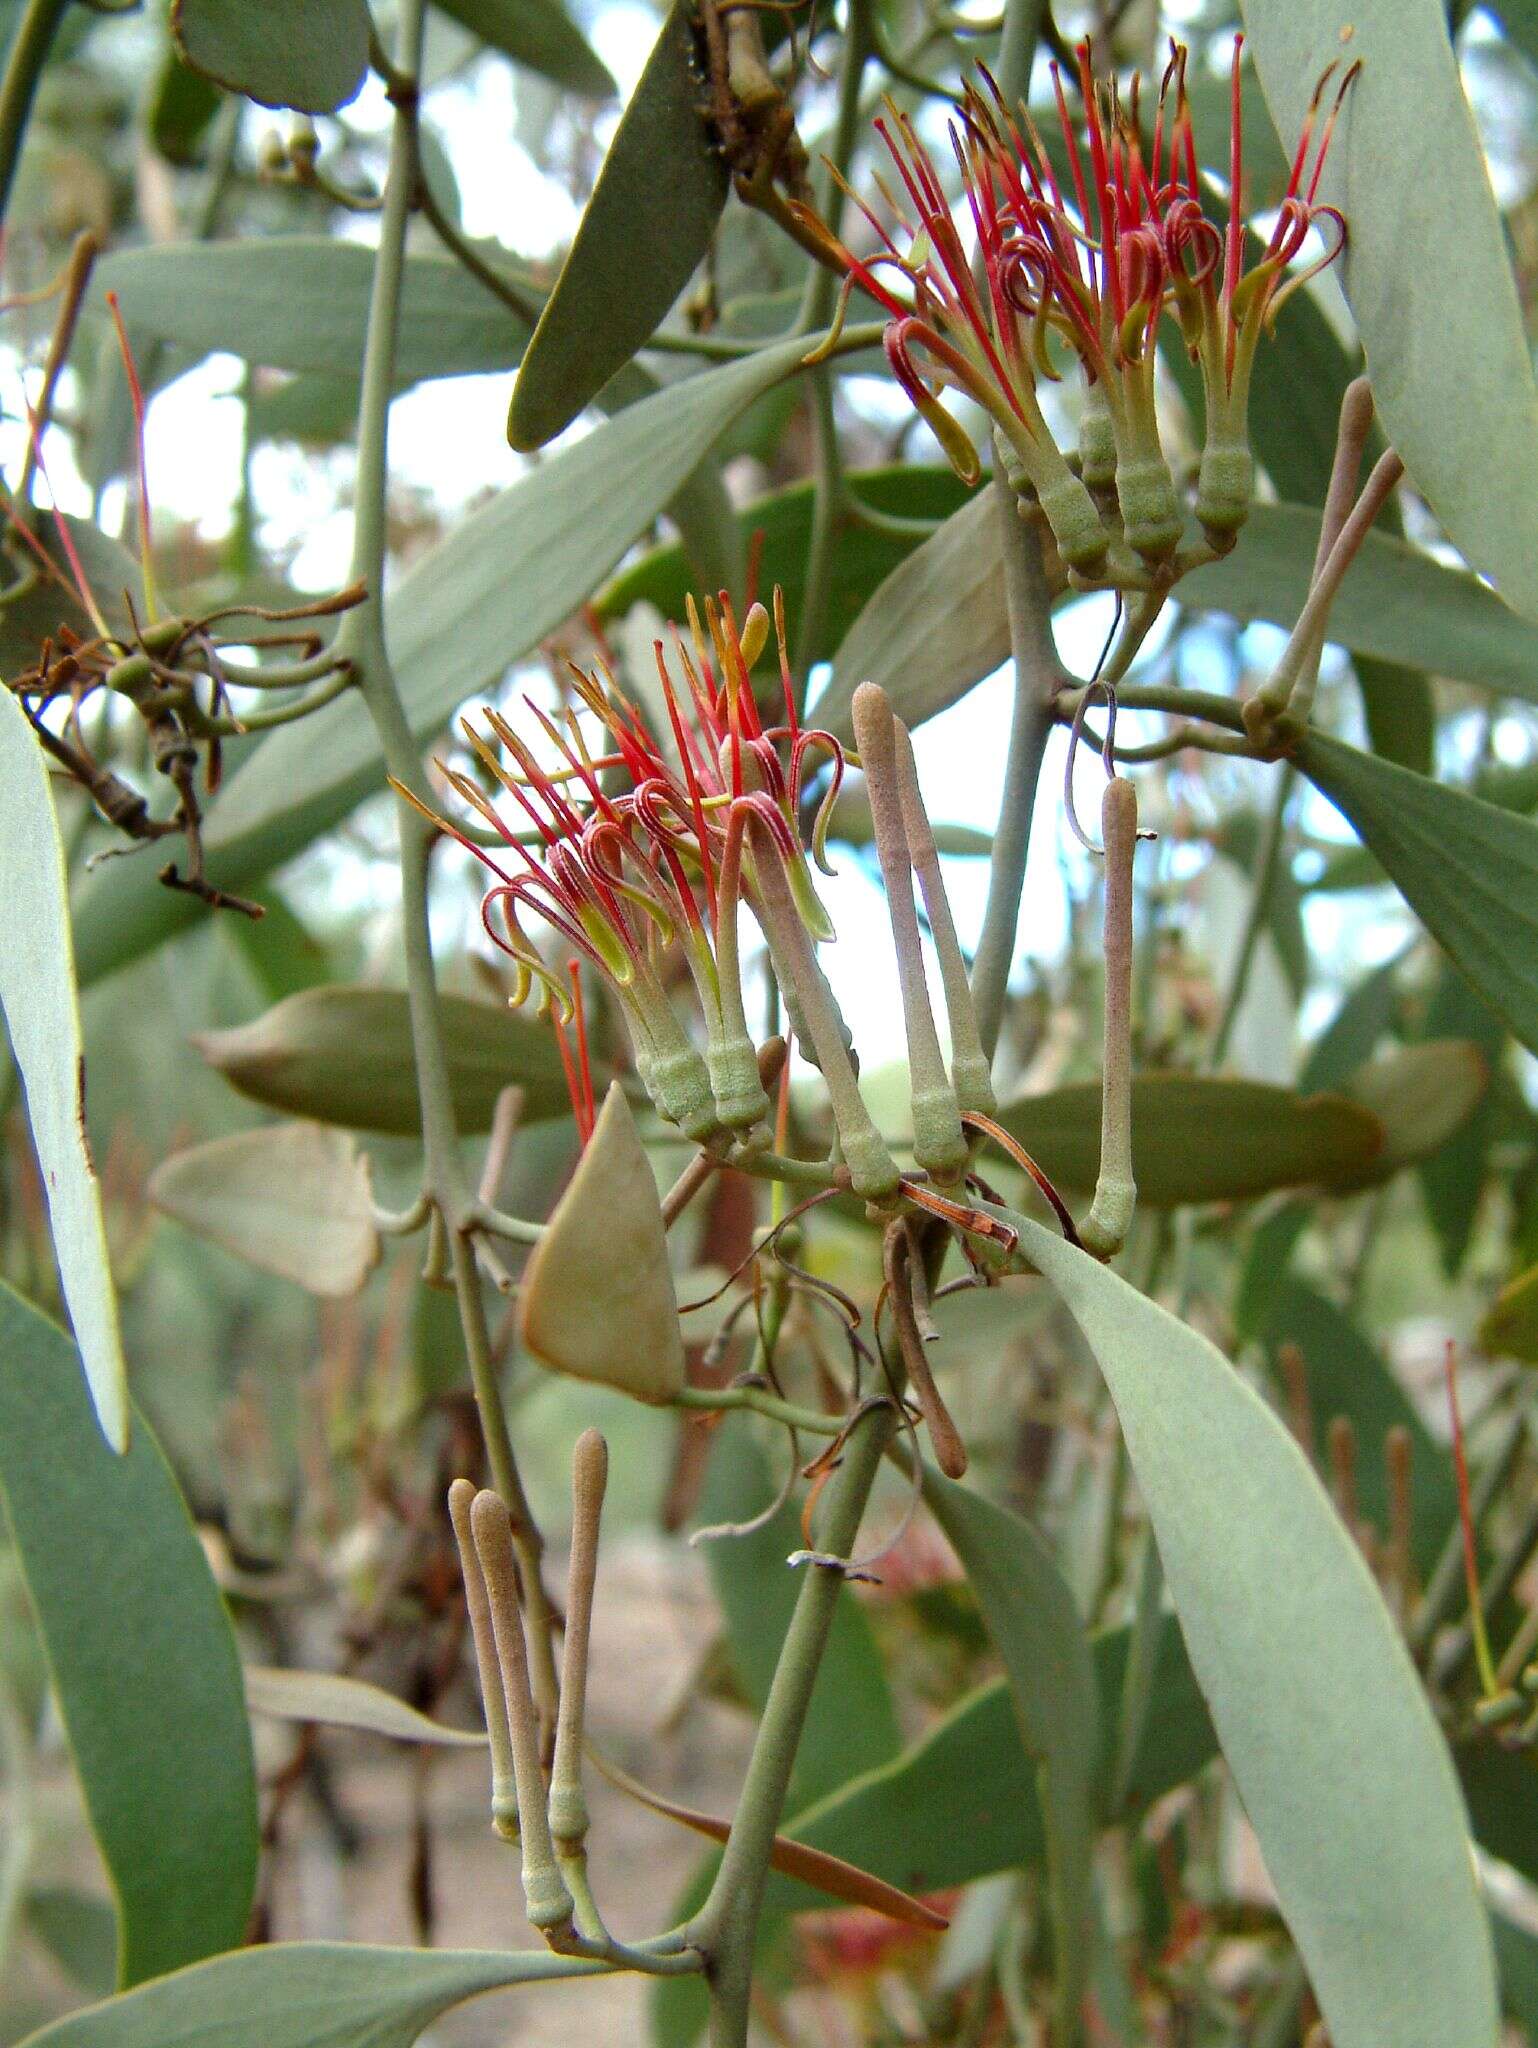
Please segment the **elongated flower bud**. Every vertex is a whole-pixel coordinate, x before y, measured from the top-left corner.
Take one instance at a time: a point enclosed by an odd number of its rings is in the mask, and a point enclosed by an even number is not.
[[[1132,1157],[1131,1106],[1132,1053],[1131,1038],[1133,944],[1133,868],[1137,834],[1137,803],[1134,785],[1120,775],[1107,781],[1102,799],[1102,836],[1105,853],[1104,912],[1104,1060],[1100,1167],[1092,1207],[1079,1230],[1084,1247],[1103,1259],[1112,1257],[1122,1247],[1132,1220],[1136,1196]]]

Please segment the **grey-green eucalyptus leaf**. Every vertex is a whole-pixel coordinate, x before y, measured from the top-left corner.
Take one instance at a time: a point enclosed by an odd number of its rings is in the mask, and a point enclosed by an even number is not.
[[[272,108],[289,108],[311,113],[332,113],[353,98],[361,86],[368,67],[369,16],[366,0],[328,0],[318,7],[313,0],[263,0],[262,6],[251,6],[248,0],[172,0],[171,25],[180,53],[188,65],[216,83]]]
[[[233,1632],[175,1480],[145,1420],[136,1414],[128,1452],[115,1456],[96,1428],[74,1346],[53,1324],[0,1285],[0,1495],[37,1621],[87,1810],[117,1900],[119,1983],[131,1984],[234,1946],[244,1939],[257,1865],[257,1818],[254,1764]]]
[[[540,447],[570,423],[659,326],[708,249],[729,193],[729,173],[703,119],[694,45],[696,16],[690,0],[674,0],[612,141],[568,255],[524,357],[511,398],[507,438],[516,449]]]
[[[1412,772],[1313,731],[1297,752],[1302,771],[1348,820],[1414,910],[1471,983],[1529,1050],[1538,1050],[1538,822]]]
[[[1320,196],[1340,206],[1350,229],[1339,275],[1364,343],[1374,394],[1386,433],[1449,535],[1473,567],[1489,575],[1516,612],[1538,621],[1538,502],[1531,485],[1538,468],[1538,393],[1512,269],[1474,118],[1465,97],[1442,0],[1244,0],[1251,50],[1278,130],[1284,138],[1298,135],[1316,82],[1326,65],[1360,61],[1361,68],[1338,123]]]
[[[488,1952],[391,1948],[320,1942],[293,1942],[241,1950],[180,1971],[57,2022],[28,2037],[22,2048],[410,2048],[425,2028],[454,2006],[481,1993],[526,1983],[601,1974],[605,1964],[549,1952]]]
[[[1493,1961],[1458,1782],[1418,1676],[1362,1558],[1290,1433],[1209,1342],[1056,1234],[1019,1217],[1022,1248],[1066,1304],[1094,1353],[1116,1406],[1197,1677],[1335,2048],[1492,2048],[1499,2034]]]
[[[108,1257],[100,1191],[86,1129],[85,1064],[77,1002],[66,868],[43,752],[17,697],[0,688],[0,812],[6,824],[0,843],[0,1005],[23,1086],[64,1296],[100,1426],[115,1449],[124,1450],[129,1436],[129,1398],[115,1291]]]

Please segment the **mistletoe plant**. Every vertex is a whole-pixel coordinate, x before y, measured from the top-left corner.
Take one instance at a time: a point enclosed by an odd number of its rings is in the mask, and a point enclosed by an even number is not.
[[[0,1601],[19,1648],[0,1655],[0,1953],[5,2036],[47,2048],[404,2048],[477,1993],[523,1987],[485,2038],[530,2039],[586,1979],[632,1983],[622,2039],[784,2041],[1495,2048],[1505,2022],[1538,2041],[1538,1538],[1527,1365],[1538,1359],[1538,1124],[1519,1050],[1538,1051],[1538,401],[1527,338],[1528,202],[1501,219],[1437,0],[1246,0],[1166,37],[1158,11],[1007,0],[998,19],[920,0],[673,0],[616,126],[594,131],[616,10],[594,1],[17,2],[0,90],[8,425],[0,563],[0,969],[16,1137],[0,1187]],[[614,1595],[637,1519],[696,1527],[723,1618],[683,1686],[749,1712],[719,1816],[683,1784],[612,1631],[662,1634]],[[351,1761],[332,1728],[410,1745],[411,1946],[313,1940],[285,1853],[303,1789],[350,1840]],[[401,393],[469,372],[513,373],[502,489],[441,519],[407,493],[389,429]],[[583,202],[558,266],[469,232],[456,181],[505,63],[543,183]],[[227,535],[175,527],[154,490],[182,373],[211,352],[236,361],[241,444]],[[346,475],[347,569],[316,578],[274,509],[275,445],[313,494]],[[711,1843],[670,1908],[606,1823],[621,1797]],[[51,1696],[112,1896],[42,1838]],[[920,728],[1007,667],[1008,729],[956,742]],[[963,750],[969,788],[997,761],[998,816],[949,826],[925,799]],[[1041,951],[1034,847],[1063,825],[1064,957]],[[1482,64],[1538,58],[1515,9],[1460,31],[1477,98]],[[453,1845],[427,1791],[468,1750],[479,1824]],[[441,1877],[459,1861],[502,1936],[464,1948]],[[562,1495],[570,1462],[564,1593],[536,1505]],[[114,138],[95,187],[77,161],[92,106]],[[333,1304],[300,1339],[273,1277]],[[1538,148],[1526,131],[1502,181],[1529,190]]]

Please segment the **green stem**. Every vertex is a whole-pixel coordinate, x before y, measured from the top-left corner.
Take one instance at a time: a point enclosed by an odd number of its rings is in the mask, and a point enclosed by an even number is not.
[[[674,1405],[707,1412],[745,1410],[809,1433],[835,1437],[843,1426],[843,1418],[793,1404],[755,1387],[738,1386],[722,1388],[685,1387],[674,1398]]]
[[[69,0],[28,0],[10,47],[0,85],[0,222],[4,222],[38,83]]]
[[[437,988],[429,922],[428,871],[434,829],[403,797],[396,802],[401,871],[403,949],[415,1067],[424,1139],[426,1184],[449,1241],[458,1306],[493,1482],[509,1510],[528,1620],[535,1693],[546,1734],[553,1733],[556,1692],[551,1616],[540,1573],[541,1542],[527,1503],[506,1423],[474,1256],[466,1231],[476,1208],[460,1148]],[[395,112],[361,379],[353,552],[349,580],[366,584],[370,596],[346,616],[335,643],[338,660],[351,660],[389,772],[396,781],[430,799],[384,636],[381,588],[386,546],[389,405],[393,391],[407,227],[418,182],[415,82],[420,66],[425,0],[400,0],[395,80]]]
[[[972,988],[981,1045],[990,1061],[996,1052],[1015,944],[1037,786],[1058,692],[1069,679],[1058,657],[1051,627],[1051,598],[1037,526],[1020,518],[1018,497],[997,461],[992,487],[1002,531],[1006,593],[1015,684],[1003,790],[981,936],[973,964]]]
[[[837,1568],[808,1564],[765,1705],[732,1827],[710,1894],[690,1932],[691,1944],[705,1952],[711,1993],[710,2048],[746,2048],[756,1935],[770,1855],[819,1667],[844,1581]],[[853,1424],[828,1490],[819,1547],[823,1553],[846,1558],[852,1553],[861,1517],[894,1426],[894,1409],[885,1404],[869,1409]]]

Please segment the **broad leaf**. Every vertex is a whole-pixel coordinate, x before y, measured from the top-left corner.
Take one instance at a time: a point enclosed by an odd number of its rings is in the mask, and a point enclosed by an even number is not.
[[[0,688],[0,812],[6,822],[0,844],[0,1005],[21,1079],[57,1258],[61,1286],[101,1428],[116,1450],[126,1447],[129,1426],[127,1378],[97,1179],[86,1130],[85,1065],[77,1003],[65,857],[57,825],[44,756],[18,699]]]
[[[199,161],[204,138],[224,99],[218,86],[183,62],[174,47],[167,48],[157,71],[145,110],[145,126],[155,147],[169,162],[182,167]]]
[[[567,426],[650,337],[707,252],[728,195],[730,174],[703,120],[696,69],[694,12],[689,0],[675,0],[612,141],[569,253],[525,355],[511,398],[507,438],[516,449],[540,447]]]
[[[254,8],[245,0],[172,0],[172,31],[186,63],[217,83],[271,108],[290,108],[311,113],[332,113],[353,98],[362,84],[368,65],[369,18],[366,0],[330,0],[318,7],[310,0],[268,0]]]
[[[487,1739],[483,1732],[453,1728],[433,1720],[377,1686],[340,1674],[246,1665],[243,1674],[247,1703],[253,1713],[287,1720],[339,1726],[402,1741],[452,1747],[484,1747]]]
[[[118,1901],[119,1982],[136,1983],[243,1941],[258,1855],[254,1769],[234,1636],[176,1483],[143,1416],[135,1416],[131,1447],[119,1458],[108,1449],[95,1425],[74,1348],[59,1329],[0,1286],[0,1487],[90,1817]]]
[[[795,370],[808,346],[798,338],[739,363],[683,381],[639,402],[524,477],[456,527],[452,535],[405,574],[386,602],[386,626],[411,728],[417,739],[430,738],[473,691],[489,687],[566,620],[685,482],[725,426],[756,396]],[[232,780],[210,815],[205,841],[212,878],[228,887],[244,889],[385,786],[378,738],[363,703],[353,693],[301,724],[273,732]],[[78,907],[77,934],[83,979],[109,972],[194,919],[197,911],[126,862],[95,876]]]
[[[1297,754],[1303,771],[1349,821],[1415,911],[1471,983],[1529,1050],[1538,1050],[1538,823],[1369,755],[1318,733],[1310,733]]]
[[[1045,1831],[1057,1977],[1057,2004],[1070,2037],[1082,2002],[1093,1940],[1093,1860],[1096,1837],[1095,1791],[1099,1746],[1099,1699],[1087,1635],[1070,1590],[1045,1543],[1029,1522],[927,1469],[923,1496],[966,1571],[1005,1669],[1024,1752],[1032,1764]]]
[[[1469,1251],[1482,1198],[1488,1185],[1487,1166],[1500,1123],[1496,1089],[1486,1084],[1472,1110],[1420,1164],[1419,1178],[1428,1216],[1436,1233],[1443,1269],[1449,1278],[1456,1277]],[[1482,1066],[1487,1084],[1498,1074],[1507,1039],[1504,1022],[1486,1005],[1452,964],[1444,961],[1423,1026],[1429,1039],[1444,1033],[1460,1033]]]
[[[437,0],[438,5],[467,29],[520,64],[569,89],[590,98],[602,100],[614,97],[614,82],[558,0]]]
[[[169,1156],[151,1174],[146,1191],[153,1204],[186,1227],[264,1271],[292,1281],[320,1296],[344,1297],[357,1291],[379,1257],[380,1244],[373,1222],[368,1165],[349,1135],[304,1121],[238,1132]]]
[[[407,995],[401,991],[332,984],[291,996],[248,1024],[198,1035],[194,1041],[204,1058],[246,1097],[289,1114],[351,1129],[406,1135],[420,1131],[420,1118]],[[438,1002],[457,1119],[465,1132],[489,1131],[498,1095],[510,1084],[523,1090],[522,1120],[529,1123],[569,1115],[569,1098],[553,1034],[526,1014],[447,994]]]
[[[1361,1556],[1287,1429],[1206,1340],[1054,1233],[1018,1217],[1022,1249],[1059,1293],[1089,1342],[1115,1402],[1191,1656],[1222,1745],[1336,2048],[1490,2048],[1497,2031],[1493,1962],[1457,1778],[1417,1676]]]
[[[1380,1158],[1386,1141],[1383,1126],[1373,1113],[1340,1094],[1302,1095],[1280,1086],[1229,1078],[1154,1072],[1134,1078],[1132,1093],[1133,1160],[1139,1199],[1155,1207],[1250,1198],[1282,1188],[1327,1184],[1362,1173]],[[1101,1114],[1099,1084],[1072,1084],[1022,1100],[1001,1112],[1001,1121],[1053,1180],[1078,1191],[1093,1188],[1098,1170]]]
[[[684,1384],[684,1354],[661,1209],[651,1167],[620,1084],[613,1082],[577,1168],[526,1265],[519,1300],[520,1335],[525,1348],[549,1369],[612,1387],[645,1401],[667,1403]]]
[[[327,373],[329,381],[345,384],[363,358],[375,252],[359,244],[316,236],[273,236],[212,243],[165,244],[117,251],[98,264],[92,298],[116,291],[126,326],[135,342],[167,341],[195,356],[221,350],[274,369]],[[518,361],[531,330],[507,305],[451,258],[414,253],[405,262],[396,367],[397,382],[505,370]],[[537,304],[542,296],[528,277],[499,254],[487,257]]]
[[[911,727],[942,710],[1010,657],[1001,550],[999,502],[991,481],[978,485],[971,499],[890,573],[871,597],[835,654],[832,679],[814,707],[816,719],[846,741],[853,740],[850,706],[855,688],[868,679],[885,687],[895,712]]]
[[[1515,610],[1538,619],[1538,507],[1530,483],[1538,468],[1538,397],[1518,297],[1475,123],[1465,98],[1441,0],[1244,0],[1251,48],[1278,130],[1284,138],[1298,135],[1316,79],[1327,64],[1360,60],[1361,68],[1337,127],[1321,193],[1344,211],[1350,233],[1339,274],[1362,338],[1384,429],[1447,532],[1473,566],[1490,575]]]
[[[521,1953],[404,1949],[318,1942],[294,1942],[242,1950],[176,1973],[57,2022],[28,2037],[22,2048],[410,2048],[426,2027],[455,2005],[478,1994],[519,1984],[602,1974],[605,1964],[543,1951]]]

